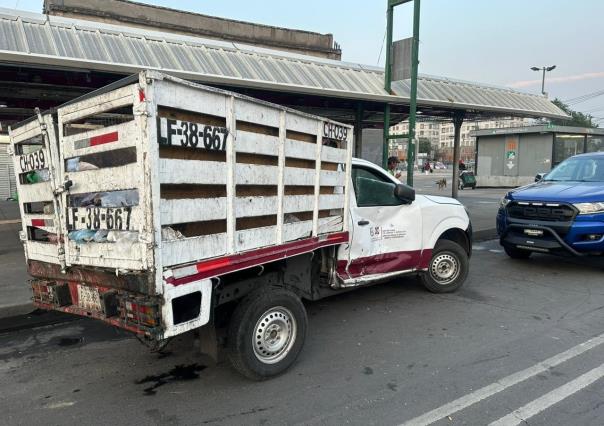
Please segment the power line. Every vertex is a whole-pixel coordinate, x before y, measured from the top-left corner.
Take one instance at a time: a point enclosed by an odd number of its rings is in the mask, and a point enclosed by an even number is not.
[[[594,92],[590,93],[573,98],[568,99],[563,101],[565,103],[570,105],[575,104],[581,103],[594,98],[604,95],[604,90]]]

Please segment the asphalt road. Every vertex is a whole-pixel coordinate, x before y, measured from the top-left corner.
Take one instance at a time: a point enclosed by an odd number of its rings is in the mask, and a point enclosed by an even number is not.
[[[601,425],[604,418],[604,260],[569,260],[537,255],[527,261],[512,261],[503,254],[495,242],[477,244],[471,263],[471,274],[465,286],[457,294],[437,295],[426,293],[415,279],[407,278],[308,304],[310,324],[306,345],[296,365],[284,375],[263,383],[250,382],[232,371],[228,365],[206,366],[195,348],[191,334],[174,341],[164,354],[153,354],[127,334],[89,320],[85,320],[0,335],[0,402],[3,424],[168,424],[239,424],[396,425],[400,424],[483,425],[502,420],[499,424],[520,424],[524,418],[531,425]]]

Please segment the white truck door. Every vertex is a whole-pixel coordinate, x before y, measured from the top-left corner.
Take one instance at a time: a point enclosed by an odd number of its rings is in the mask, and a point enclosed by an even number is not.
[[[351,229],[351,243],[341,247],[338,256],[338,275],[346,285],[359,285],[363,283],[417,268],[420,264],[422,255],[421,236],[422,224],[421,209],[417,203],[405,204],[394,195],[395,180],[380,169],[367,165],[353,165],[352,172],[353,194],[350,205]]]

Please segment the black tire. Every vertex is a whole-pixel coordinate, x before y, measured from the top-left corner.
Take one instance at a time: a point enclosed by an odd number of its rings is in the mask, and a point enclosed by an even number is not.
[[[475,190],[476,189],[476,185],[473,185],[472,188],[472,190]]]
[[[230,320],[228,334],[228,356],[232,365],[239,373],[252,380],[265,380],[280,374],[289,368],[297,358],[304,344],[308,322],[305,308],[300,299],[293,293],[284,289],[266,288],[261,291],[255,292],[245,297],[235,309]]]
[[[453,292],[457,290],[462,286],[466,279],[469,271],[469,262],[467,252],[458,244],[449,240],[439,240],[436,244],[433,251],[428,270],[421,274],[421,279],[424,286],[428,291],[435,293],[444,293]]]
[[[527,250],[519,249],[514,247],[504,246],[504,250],[505,252],[510,258],[515,259],[528,259],[532,254],[532,252]]]

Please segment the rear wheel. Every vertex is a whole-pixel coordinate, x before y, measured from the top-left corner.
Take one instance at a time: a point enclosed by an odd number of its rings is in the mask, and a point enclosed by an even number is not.
[[[428,271],[421,275],[422,282],[425,288],[431,292],[436,293],[445,293],[455,291],[461,287],[467,278],[469,267],[468,255],[464,249],[458,244],[449,240],[439,240],[434,248]]]
[[[504,250],[509,257],[513,259],[527,259],[531,256],[532,252],[525,250],[512,247],[504,246]]]
[[[228,338],[229,359],[236,370],[245,376],[253,380],[264,380],[282,373],[294,363],[304,344],[307,326],[307,317],[305,309],[299,298],[291,292],[286,290],[269,288],[249,295],[237,306],[230,320]]]

